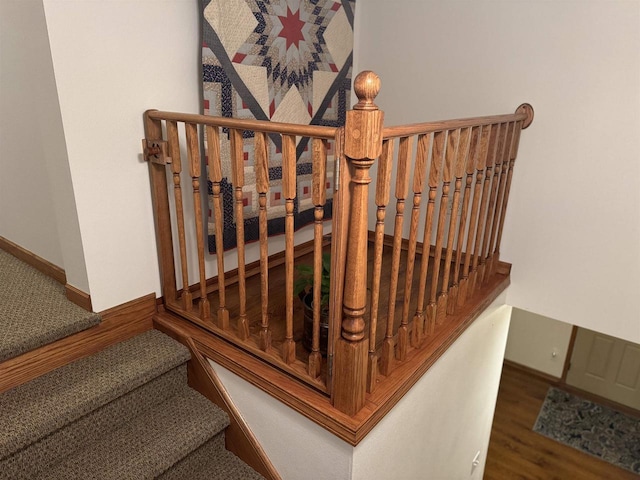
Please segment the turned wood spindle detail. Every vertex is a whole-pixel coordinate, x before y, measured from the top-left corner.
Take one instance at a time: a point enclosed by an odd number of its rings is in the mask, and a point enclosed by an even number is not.
[[[267,196],[269,188],[268,138],[263,132],[255,132],[254,145],[255,164],[256,174],[256,189],[258,194],[259,214],[260,265],[261,311],[261,319],[259,343],[260,347],[263,351],[267,351],[271,346],[271,332],[269,324],[269,314],[268,310],[269,302],[269,271],[268,248],[267,213]]]
[[[176,221],[178,232],[178,239],[180,259],[182,286],[182,297],[183,307],[187,310],[191,310],[193,306],[192,294],[189,288],[189,281],[185,231],[184,212],[181,182],[181,174],[182,170],[177,122],[173,121],[167,121],[166,126],[167,138],[170,155],[172,159],[171,167],[174,190],[174,195],[176,214]]]
[[[295,360],[295,342],[293,336],[293,298],[294,276],[294,202],[296,195],[296,136],[282,135],[282,163],[283,175],[282,188],[285,201],[285,283],[286,295],[285,299],[286,325],[285,339],[282,345],[282,354],[284,362],[291,365]]]

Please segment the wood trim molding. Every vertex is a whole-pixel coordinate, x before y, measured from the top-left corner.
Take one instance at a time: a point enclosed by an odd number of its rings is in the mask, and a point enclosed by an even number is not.
[[[89,294],[82,291],[71,285],[67,283],[65,286],[65,290],[66,298],[70,301],[87,311],[92,312],[92,307],[91,298]]]
[[[424,374],[473,322],[509,285],[509,276],[495,275],[494,280],[478,291],[466,306],[450,318],[422,348],[410,352],[405,362],[397,367],[388,377],[381,377],[376,390],[366,398],[365,406],[354,416],[349,416],[333,407],[328,396],[305,385],[278,369],[268,365],[254,356],[241,350],[198,326],[169,312],[161,312],[153,318],[155,327],[185,344],[191,339],[199,352],[285,404],[351,445],[356,446],[399,401]]]
[[[557,385],[561,382],[561,379],[557,377],[551,375],[521,364],[514,362],[510,360],[504,359],[503,366],[506,367],[523,372],[529,376],[540,379],[544,381],[552,384]]]
[[[561,379],[562,383],[566,383],[567,375],[571,365],[571,360],[573,353],[574,348],[577,334],[578,330],[578,327],[574,325],[572,328],[572,330],[569,342],[566,356],[563,368]]]
[[[199,352],[192,339],[187,339],[187,346],[191,350],[192,358],[188,365],[188,371],[189,385],[205,396],[228,414],[231,423],[225,432],[226,448],[237,456],[268,480],[281,480],[280,476],[263,449],[242,417],[216,373],[208,362]]]
[[[62,285],[66,285],[66,275],[64,270],[60,267],[55,265],[47,260],[20,246],[1,236],[0,237],[0,248],[33,267],[42,273],[52,278]]]
[[[125,340],[152,328],[152,317],[156,313],[155,294],[150,294],[116,307],[101,312],[102,321],[98,325],[0,363],[0,393],[20,385],[62,366],[84,357],[91,355],[111,345]]]

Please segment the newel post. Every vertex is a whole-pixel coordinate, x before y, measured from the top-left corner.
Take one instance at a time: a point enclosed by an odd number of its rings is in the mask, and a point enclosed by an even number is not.
[[[350,415],[354,415],[364,406],[366,389],[367,345],[365,338],[366,284],[367,279],[368,207],[369,169],[382,151],[382,136],[383,114],[373,102],[380,89],[380,81],[377,75],[370,71],[364,71],[357,76],[354,83],[354,89],[359,101],[346,115],[344,151],[350,171],[351,180],[349,185],[351,200],[349,207],[349,223],[343,302],[343,314],[340,337],[336,342],[334,372],[333,403],[336,408]]]

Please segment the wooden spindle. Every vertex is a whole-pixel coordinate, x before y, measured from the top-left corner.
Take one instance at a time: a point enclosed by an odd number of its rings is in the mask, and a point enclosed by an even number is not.
[[[354,89],[359,101],[346,116],[344,152],[352,170],[351,184],[340,187],[351,189],[350,219],[343,304],[342,333],[336,344],[334,387],[332,393],[332,401],[335,407],[348,415],[354,415],[364,406],[366,389],[367,345],[365,339],[366,288],[367,282],[368,221],[367,217],[368,199],[369,170],[375,159],[379,157],[382,149],[383,112],[377,109],[373,101],[380,88],[379,78],[372,72],[362,72],[355,78]]]
[[[460,136],[453,170],[455,179],[454,188],[447,240],[445,263],[441,293],[438,299],[438,313],[443,319],[446,314],[453,313],[453,309],[457,296],[457,287],[454,292],[449,290],[449,281],[453,252],[453,246],[457,229],[458,221],[458,211],[462,181],[462,177],[464,173],[465,163],[469,148],[470,128],[465,128],[460,131]]]
[[[399,278],[400,260],[401,253],[404,217],[405,201],[408,192],[409,176],[409,148],[408,148],[409,137],[402,137],[400,141],[398,156],[396,176],[395,194],[396,200],[396,214],[395,219],[390,279],[387,322],[385,336],[383,343],[381,366],[382,373],[386,376],[391,372],[393,363],[394,354],[394,336],[395,308]]]
[[[492,161],[487,165],[487,177],[485,177],[485,188],[491,184],[485,222],[484,223],[484,236],[481,249],[480,263],[478,270],[477,282],[481,284],[487,280],[486,274],[492,223],[495,210],[498,182],[499,184],[499,176],[506,137],[507,123],[501,123],[499,129],[499,133],[498,144],[495,153],[492,157]],[[491,179],[488,178],[490,169],[494,171]]]
[[[322,309],[322,283],[323,261],[323,231],[324,205],[326,201],[326,173],[327,153],[326,144],[323,140],[315,138],[312,142],[312,199],[314,206],[314,269],[313,292],[313,322],[312,349],[308,362],[308,374],[315,378],[320,375],[322,360],[320,349],[320,332]]]
[[[499,182],[496,195],[496,200],[493,210],[493,217],[489,239],[488,256],[486,261],[485,276],[487,280],[493,273],[493,262],[494,250],[497,234],[505,188],[509,157],[511,151],[515,122],[510,122],[507,127],[507,132],[504,147],[501,153],[500,163],[500,171]],[[496,164],[495,170],[498,170],[498,164]]]
[[[473,295],[479,283],[478,276],[478,272],[481,253],[481,245],[485,226],[486,208],[489,191],[488,182],[491,178],[491,174],[499,130],[499,125],[491,125],[489,141],[486,158],[484,160],[484,179],[481,186],[482,192],[479,208],[474,248],[472,269],[469,278],[468,295]]]
[[[226,304],[226,292],[224,258],[223,227],[223,211],[221,193],[222,170],[221,163],[219,128],[211,126],[206,126],[208,168],[209,179],[212,183],[213,211],[215,222],[216,257],[218,272],[218,295],[219,301],[217,317],[218,327],[224,330],[229,329],[229,314]]]
[[[413,173],[413,207],[412,209],[406,272],[405,289],[402,318],[402,324],[406,325],[408,321],[411,294],[414,272],[414,267],[416,251],[418,227],[421,204],[422,193],[425,180],[427,161],[430,145],[430,135],[424,134],[418,136],[416,155],[416,160]],[[423,335],[424,322],[422,317],[416,321],[413,319],[411,342],[412,346],[417,347]],[[399,347],[396,353],[399,360],[404,361],[406,357],[407,349],[399,343]],[[422,255],[425,255],[424,245]],[[428,251],[425,252],[428,258]]]
[[[456,308],[462,304],[464,300],[460,303],[459,299],[462,294],[462,281],[460,278],[460,274],[462,262],[464,238],[467,230],[467,219],[469,211],[469,204],[471,193],[471,189],[475,168],[475,164],[478,151],[481,126],[474,126],[471,130],[471,136],[469,148],[465,164],[466,177],[464,190],[462,194],[462,205],[459,228],[458,232],[453,283],[450,292],[450,301],[448,302],[449,314],[455,313]]]
[[[427,285],[428,266],[430,256],[428,250],[431,242],[436,195],[442,169],[442,164],[444,159],[445,131],[434,132],[433,143],[433,149],[431,157],[428,180],[429,189],[425,223],[423,234],[423,250],[421,262],[417,303],[416,312],[414,316],[414,326],[417,322],[421,322],[423,326],[420,330],[425,334],[430,335],[434,333],[435,327],[435,311],[425,316],[425,304]]]
[[[199,140],[197,130],[197,124],[187,123],[185,125],[187,149],[189,162],[190,172],[192,179],[195,223],[199,272],[200,302],[200,317],[204,320],[211,318],[210,307],[206,290],[206,277],[204,257],[204,236],[202,212],[202,203],[200,191],[200,180],[201,170]]]
[[[230,129],[229,134],[231,155],[232,177],[232,181],[234,189],[234,199],[236,222],[236,226],[238,269],[239,313],[237,324],[237,335],[242,340],[248,339],[250,334],[246,312],[246,286],[245,253],[244,214],[244,201],[243,197],[244,177],[244,166],[243,139],[242,130]]]
[[[258,194],[259,210],[259,226],[260,260],[261,302],[261,322],[259,342],[259,346],[263,351],[267,351],[271,346],[271,332],[269,324],[269,315],[268,311],[269,303],[269,285],[268,281],[269,273],[268,244],[267,209],[267,196],[269,188],[269,171],[268,148],[268,139],[265,133],[261,132],[255,132],[254,143],[255,166],[256,172],[256,189]]]
[[[410,221],[410,234],[407,259],[407,269],[405,272],[405,286],[403,308],[397,335],[397,343],[395,353],[396,359],[400,361],[405,360],[409,344],[409,330],[408,325],[409,305],[408,305],[413,272],[413,262],[415,259],[417,226],[420,203],[420,192],[414,195]],[[399,150],[399,164],[403,164],[406,171],[405,179],[406,185],[403,185],[405,198],[408,193],[408,178],[410,170],[409,166],[411,161],[413,137],[405,137],[400,139]],[[415,175],[422,176],[424,168],[424,164],[419,172],[420,167],[416,165],[416,170]],[[393,277],[391,282],[400,280],[397,277]],[[395,297],[393,303],[390,300],[390,304],[395,308]]]
[[[495,270],[499,261],[500,246],[507,206],[509,197],[514,166],[517,155],[518,147],[522,126],[522,122],[517,122],[514,130],[513,139],[509,154],[509,162],[503,202],[502,203],[502,207],[495,249],[493,257],[493,269]]]
[[[283,195],[285,199],[285,298],[286,325],[285,338],[282,347],[283,360],[289,365],[295,361],[295,342],[293,338],[293,303],[294,269],[294,201],[296,197],[296,136],[282,135],[282,166],[283,172],[282,185]]]
[[[189,286],[188,264],[187,259],[184,216],[183,201],[181,183],[181,174],[182,170],[181,161],[177,122],[173,121],[166,121],[166,129],[169,152],[172,159],[171,167],[174,189],[174,195],[176,214],[176,223],[178,231],[178,237],[182,283],[182,296],[183,308],[188,311],[192,309],[193,305],[192,295]]]
[[[162,164],[149,161],[149,168],[151,183],[151,190],[156,219],[156,231],[158,242],[162,288],[162,293],[166,304],[174,304],[177,298],[176,280],[169,200],[167,183],[166,166]],[[154,110],[147,110],[144,115],[145,142],[158,140],[162,140],[162,126],[161,121],[152,119],[149,115],[155,112]]]
[[[445,234],[445,224],[449,199],[449,193],[454,160],[456,156],[459,134],[459,130],[452,130],[447,132],[447,145],[443,170],[442,185],[442,190],[437,228],[434,259],[434,265],[430,297],[430,303],[427,310],[427,314],[429,319],[437,324],[441,324],[444,320],[446,311],[446,307],[438,297],[438,288],[440,281],[439,277],[441,266],[442,252]]]
[[[375,388],[378,370],[378,359],[376,347],[377,326],[379,311],[380,288],[384,242],[384,225],[386,214],[386,207],[389,202],[393,152],[394,141],[384,140],[382,148],[382,152],[378,164],[375,202],[377,206],[374,248],[374,257],[371,293],[371,317],[369,335],[369,345],[367,387],[367,392],[372,392]]]
[[[461,306],[466,302],[470,290],[469,286],[471,281],[470,270],[472,257],[475,261],[477,249],[475,249],[480,201],[484,176],[484,171],[488,152],[490,133],[492,129],[491,124],[481,127],[479,147],[477,148],[475,158],[472,159],[473,164],[471,168],[475,171],[476,179],[473,194],[471,210],[469,217],[469,230],[467,236],[465,252],[465,258],[458,296],[458,305]]]

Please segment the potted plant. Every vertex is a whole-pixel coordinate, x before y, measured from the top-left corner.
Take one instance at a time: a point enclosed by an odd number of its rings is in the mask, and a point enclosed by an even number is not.
[[[311,265],[296,265],[297,276],[294,286],[294,294],[298,295],[302,302],[304,307],[303,345],[308,351],[312,351],[313,337],[313,301],[314,267]],[[321,300],[320,337],[320,351],[322,355],[326,355],[327,349],[329,326],[328,320],[329,316],[330,277],[331,259],[331,255],[328,253],[323,253],[322,258],[321,293],[320,302]]]

